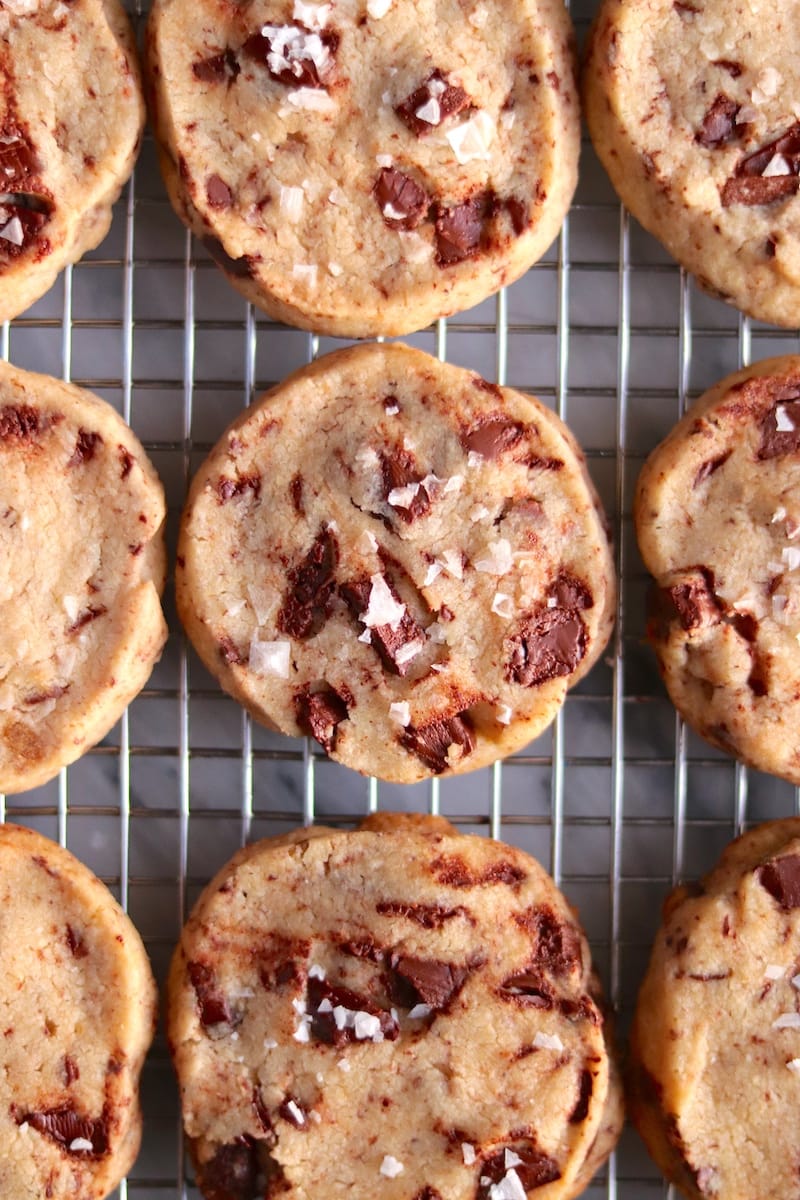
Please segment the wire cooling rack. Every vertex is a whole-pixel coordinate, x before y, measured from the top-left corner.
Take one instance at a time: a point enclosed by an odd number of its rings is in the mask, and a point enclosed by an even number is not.
[[[799,812],[797,791],[782,781],[745,770],[698,739],[677,720],[643,640],[645,579],[629,520],[632,492],[641,463],[694,397],[724,374],[753,359],[800,350],[797,337],[748,321],[700,292],[622,210],[586,142],[577,196],[561,236],[542,262],[502,294],[407,341],[496,381],[534,392],[567,420],[587,452],[589,466],[614,527],[620,586],[616,631],[606,656],[573,693],[550,731],[501,765],[462,777],[409,787],[377,784],[328,761],[307,741],[286,739],[254,726],[234,701],[225,697],[183,641],[168,589],[169,644],[147,687],[105,741],[48,786],[0,802],[0,816],[35,828],[65,844],[104,879],[132,915],[162,982],[184,915],[211,874],[245,840],[280,832],[313,819],[344,827],[376,808],[441,812],[463,831],[501,837],[536,855],[551,871],[581,915],[608,990],[626,1026],[666,891],[677,879],[700,875],[746,824]],[[109,399],[141,436],[167,488],[171,548],[188,479],[234,414],[269,385],[337,343],[278,326],[240,300],[171,213],[149,136],[108,238],[24,316],[1,329],[0,352],[16,365],[69,378]],[[176,1088],[161,1033],[143,1073],[144,1137],[141,1156],[118,1196],[147,1200],[197,1197],[184,1170]],[[585,1194],[593,1200],[658,1200],[667,1190],[635,1136],[627,1130],[608,1168]],[[572,11],[581,40],[597,0],[573,0]],[[147,6],[138,0],[133,14],[140,21]]]

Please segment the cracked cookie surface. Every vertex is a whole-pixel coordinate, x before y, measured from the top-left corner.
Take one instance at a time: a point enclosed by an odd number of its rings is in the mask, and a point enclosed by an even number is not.
[[[660,1168],[693,1200],[713,1197],[717,1200],[787,1200],[800,1194],[797,1166],[800,1149],[795,1116],[800,1096],[800,970],[797,951],[800,934],[800,819],[789,819],[758,826],[730,845],[713,871],[698,885],[682,887],[669,897],[638,1002],[631,1037],[632,1062],[627,1096],[630,1114]]]
[[[0,560],[4,567],[0,581],[0,792],[18,792],[42,784],[104,736],[145,683],[166,639],[166,628],[159,601],[165,573],[163,489],[139,441],[110,405],[88,392],[49,377],[29,373],[0,362]]]
[[[583,80],[584,105],[593,143],[620,197],[633,214],[706,289],[760,320],[793,327],[800,322],[800,74],[792,48],[800,37],[800,9],[794,0],[777,0],[766,10],[743,0],[603,0],[589,42]]]
[[[440,818],[413,824],[382,814],[353,834],[318,828],[248,846],[220,871],[196,904],[174,957],[168,989],[169,1037],[181,1089],[183,1118],[201,1192],[211,1200],[249,1200],[326,1194],[332,1200],[375,1195],[406,1200],[484,1200],[531,1195],[543,1200],[576,1197],[609,1154],[621,1125],[621,1093],[604,1034],[604,1023],[584,935],[556,885],[532,858],[499,842],[459,835]]]
[[[3,964],[0,999],[4,1032],[0,1046],[0,1195],[18,1200],[67,1199],[100,1200],[112,1191],[134,1162],[142,1133],[137,1088],[142,1063],[153,1036],[157,1012],[155,984],[141,939],[106,887],[65,849],[29,829],[0,825],[0,958]]]
[[[571,685],[584,676],[606,646],[613,617],[614,577],[604,520],[580,451],[564,424],[538,401],[405,346],[366,346],[334,353],[299,371],[234,421],[195,477],[183,515],[176,578],[179,613],[198,652],[221,683],[261,721],[290,735],[312,734],[332,757],[363,772],[402,782],[484,766],[528,743],[553,719]]]
[[[800,357],[788,356],[767,360],[728,377],[702,396],[648,460],[638,482],[633,514],[642,557],[658,586],[648,630],[671,699],[684,718],[707,740],[755,767],[800,783],[800,756],[796,734],[800,711],[800,541]]]
[[[163,173],[175,209],[243,294],[274,317],[316,332],[355,337],[406,333],[473,305],[523,273],[552,243],[569,205],[577,177],[579,121],[570,20],[561,0],[467,0],[337,0],[319,5],[300,0],[252,0],[235,6],[224,0],[156,0],[148,27],[147,55],[151,109],[160,146]]]
[[[132,169],[139,146],[145,113],[135,43],[128,19],[116,0],[7,0],[0,9],[0,322],[22,313],[51,287],[60,271],[104,239],[111,223],[111,208]]]

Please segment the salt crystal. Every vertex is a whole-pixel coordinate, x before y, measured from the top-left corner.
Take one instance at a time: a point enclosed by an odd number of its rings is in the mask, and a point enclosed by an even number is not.
[[[360,614],[359,619],[369,629],[377,626],[388,625],[393,631],[397,630],[406,611],[406,606],[395,599],[384,578],[379,572],[371,576],[371,589],[366,613]]]
[[[391,202],[387,202],[382,209],[383,216],[388,220],[403,221],[408,217],[408,213],[401,209],[396,208]]]
[[[431,96],[426,102],[415,111],[415,116],[422,121],[433,126],[437,126],[441,121],[441,107],[439,102],[435,97]]]
[[[418,1020],[425,1019],[431,1015],[432,1010],[430,1006],[424,1003],[420,1003],[411,1008],[408,1014],[409,1019],[414,1020]]]
[[[0,237],[17,246],[22,246],[24,239],[24,231],[20,219],[15,216],[0,230]]]
[[[511,110],[507,110],[500,113],[500,124],[506,131],[510,131],[514,126],[516,119],[516,113]]]
[[[335,187],[328,193],[328,202],[336,206],[344,206],[347,202],[347,197],[345,192],[339,187]]]
[[[325,90],[314,88],[302,87],[287,94],[287,101],[295,108],[322,113],[330,113],[336,111],[336,102]]]
[[[794,432],[795,426],[788,413],[786,405],[780,404],[776,406],[776,427],[778,432]]]
[[[404,665],[419,655],[424,647],[424,639],[416,638],[400,647],[395,654],[395,663],[399,667]]]
[[[293,265],[292,272],[293,277],[306,285],[308,289],[312,289],[316,286],[317,280],[317,266],[313,264],[297,263]]]
[[[468,1166],[473,1165],[476,1160],[476,1155],[474,1145],[467,1143],[461,1143],[461,1148],[464,1165]]]
[[[351,1070],[351,1066],[348,1060],[343,1058],[337,1061],[337,1067],[344,1072],[347,1073]]]
[[[264,1040],[263,1046],[266,1050],[277,1048],[278,1044],[277,1040],[270,1038]]]
[[[491,574],[499,577],[506,574],[511,570],[513,563],[513,558],[509,541],[502,538],[488,544],[486,551],[486,556],[475,560],[474,565],[477,571]]]
[[[76,1137],[69,1143],[69,1150],[72,1152],[92,1152],[94,1148],[92,1142],[88,1139],[81,1137]]]
[[[360,1040],[373,1039],[381,1032],[380,1023],[380,1019],[373,1014],[360,1011],[355,1013],[354,1022],[354,1026],[355,1037]]]
[[[496,719],[499,724],[504,725],[509,725],[513,714],[511,707],[507,705],[500,705],[496,710]]]
[[[305,1125],[305,1114],[303,1111],[294,1100],[288,1099],[286,1106],[288,1112],[295,1122],[297,1124],[302,1126]]]
[[[328,3],[319,5],[305,2],[305,0],[295,0],[292,16],[294,20],[298,21],[308,29],[318,31],[325,28],[333,6]]]
[[[289,679],[290,667],[290,655],[291,645],[288,640],[274,641],[259,641],[257,631],[251,641],[249,655],[249,668],[255,675],[276,677],[285,679]]]
[[[279,206],[281,212],[291,224],[297,222],[301,216],[304,202],[304,193],[302,187],[288,187],[281,185]]]
[[[325,970],[320,964],[312,964],[308,970],[308,978],[316,978],[324,981],[326,974]]]
[[[764,974],[767,979],[774,980],[782,978],[784,974],[784,969],[782,966],[773,964],[766,967]]]
[[[473,522],[479,521],[490,515],[490,511],[485,505],[480,504],[473,506],[469,513],[469,519]]]
[[[394,488],[387,494],[387,502],[393,507],[410,508],[413,501],[420,489],[420,483],[416,482],[400,487]]]
[[[438,478],[434,473],[430,473],[421,480],[421,487],[425,490],[429,497],[433,497],[434,494],[443,481]]]
[[[520,1179],[515,1170],[510,1169],[501,1181],[495,1184],[490,1184],[489,1191],[489,1200],[527,1200],[527,1193]]]
[[[559,1052],[563,1051],[564,1047],[563,1043],[557,1035],[550,1035],[541,1032],[537,1032],[532,1043],[536,1049],[547,1049]],[[519,1164],[513,1164],[506,1163],[506,1166]]]
[[[463,558],[460,551],[450,550],[444,550],[440,556],[439,560],[446,571],[453,577],[459,580],[463,578]]]
[[[514,613],[514,604],[511,596],[501,592],[496,592],[493,599],[491,609],[492,613],[497,615],[504,619],[510,619]]]
[[[358,545],[360,550],[364,553],[375,552],[378,548],[378,541],[371,531],[365,529],[359,539]]]
[[[408,702],[403,701],[390,703],[389,712],[390,719],[405,727],[410,724],[410,708]]]
[[[371,646],[372,640],[372,635],[370,629],[366,628],[357,638],[358,641]]]
[[[767,165],[761,173],[761,177],[766,178],[791,175],[792,171],[790,164],[784,156],[778,153],[772,156]]]
[[[780,1015],[772,1024],[772,1029],[796,1028],[800,1028],[800,1012],[789,1012]]]
[[[800,548],[794,547],[787,547],[782,550],[781,555],[782,560],[786,565],[789,571],[795,570],[800,564]]]
[[[447,132],[446,137],[459,163],[464,164],[474,160],[487,160],[491,157],[489,148],[495,135],[495,122],[488,112],[479,109],[468,119]]]
[[[786,1064],[787,1068],[794,1073],[800,1075],[800,1058],[794,1058],[796,1059],[789,1060]]]
[[[331,1001],[328,997],[324,997],[317,1008],[317,1013],[328,1013],[333,1011],[333,1006]]]
[[[404,1165],[391,1155],[385,1155],[380,1167],[380,1174],[389,1178],[393,1178],[401,1174],[404,1169]]]
[[[467,456],[467,463],[468,467],[473,468],[480,467],[484,461],[483,457],[478,451],[470,450]]]
[[[64,609],[69,620],[73,622],[76,620],[80,607],[80,602],[77,596],[69,595],[65,595],[62,602]]]
[[[443,570],[441,563],[434,561],[428,565],[427,571],[422,584],[423,588],[429,586],[436,580]]]
[[[448,478],[445,484],[444,489],[445,494],[452,492],[458,492],[463,485],[464,477],[459,474],[454,474]]]
[[[328,272],[334,277],[342,276],[344,268],[336,262],[332,261],[328,263]]]
[[[379,20],[385,16],[391,8],[392,0],[367,0],[366,6],[368,15],[374,19]]]
[[[509,1148],[506,1148],[504,1152],[504,1165],[507,1170],[522,1164],[523,1161],[519,1155]]]

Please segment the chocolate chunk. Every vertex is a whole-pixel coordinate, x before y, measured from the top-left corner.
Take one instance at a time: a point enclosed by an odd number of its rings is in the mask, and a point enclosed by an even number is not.
[[[715,581],[713,571],[699,566],[696,576],[683,583],[662,590],[663,598],[669,602],[677,615],[684,630],[688,631],[709,622],[714,623],[720,619],[721,607],[715,592]]]
[[[757,869],[755,873],[759,882],[780,905],[785,911],[800,908],[800,856],[788,855],[771,860]]]
[[[243,1135],[235,1142],[222,1145],[208,1162],[198,1166],[198,1183],[205,1200],[260,1200],[264,1193],[258,1184],[258,1162],[255,1143],[252,1138]]]
[[[96,448],[103,445],[103,437],[98,433],[87,431],[80,428],[74,451],[67,463],[67,467],[74,467],[93,460]]]
[[[47,418],[42,415],[38,410],[28,406],[5,406],[0,409],[0,441],[29,442],[36,440],[48,426]]]
[[[219,640],[218,645],[219,652],[224,661],[230,665],[242,665],[246,660],[230,637],[224,636]]]
[[[286,1121],[298,1129],[308,1130],[307,1112],[299,1102],[293,1096],[287,1096],[279,1107],[278,1111],[280,1116]]]
[[[731,60],[721,59],[714,61],[714,65],[726,70],[730,74],[732,78],[739,78],[744,70],[741,63]]]
[[[291,569],[288,574],[290,586],[277,617],[277,626],[280,631],[294,638],[307,639],[318,633],[327,618],[334,595],[335,581],[334,574],[338,563],[339,553],[337,540],[330,530],[323,528],[301,562]]]
[[[50,687],[36,693],[27,695],[24,699],[24,703],[28,706],[34,706],[45,702],[49,700],[54,700],[59,699],[69,692],[71,684],[63,685],[54,684]]]
[[[67,924],[66,929],[66,941],[71,953],[74,958],[79,959],[87,957],[89,952],[81,934],[75,931],[71,925]]]
[[[525,687],[533,687],[554,678],[571,674],[582,660],[586,652],[585,628],[579,615],[574,609],[555,607],[536,610],[525,616],[516,632],[505,639],[504,644],[506,655],[506,678]]]
[[[13,1115],[18,1125],[26,1123],[41,1134],[76,1156],[84,1156],[101,1157],[108,1152],[108,1120],[105,1113],[96,1119],[82,1115],[69,1105],[64,1105],[46,1110],[23,1113],[18,1112]],[[91,1150],[78,1149],[72,1150],[71,1145],[77,1138],[91,1143]]]
[[[205,236],[201,240],[211,258],[225,271],[237,278],[250,278],[253,274],[253,260],[247,255],[234,259],[229,256],[219,239],[211,236]]]
[[[436,774],[440,774],[449,768],[448,753],[452,745],[461,746],[463,750],[462,759],[469,755],[475,748],[475,739],[467,713],[461,713],[453,716],[434,719],[421,726],[408,725],[400,737],[400,742],[406,749],[415,754]]]
[[[118,454],[121,467],[121,480],[127,478],[133,468],[136,460],[124,446],[118,445]]]
[[[261,949],[259,955],[259,974],[262,985],[271,991],[287,985],[304,985],[306,977],[306,964],[310,950],[310,941],[293,938],[288,938],[278,934],[273,934]]]
[[[582,952],[580,935],[574,926],[562,922],[557,916],[553,909],[546,905],[532,906],[524,912],[515,916],[516,923],[530,933],[535,944],[534,951],[535,964],[556,975],[566,975],[582,965]]]
[[[528,204],[514,197],[507,197],[501,202],[508,213],[511,222],[512,228],[516,236],[520,236],[528,226],[530,222],[530,212]]]
[[[527,878],[526,872],[512,862],[504,860],[490,864],[480,872],[475,872],[464,859],[457,855],[437,857],[431,865],[432,872],[439,882],[455,888],[481,886],[481,885],[503,883],[513,886]]]
[[[352,1013],[366,1013],[379,1018],[380,1031],[385,1039],[395,1040],[399,1033],[399,1027],[393,1016],[379,1007],[370,999],[346,987],[332,985],[326,980],[308,978],[307,993],[307,1010],[311,1016],[310,1031],[313,1037],[324,1043],[338,1046],[364,1039],[357,1039],[354,1026],[345,1024],[340,1029],[333,1010],[337,1008],[345,1009]],[[320,1004],[325,1011],[319,1012]]]
[[[239,497],[250,491],[254,500],[259,499],[261,492],[261,476],[256,472],[246,475],[237,475],[236,479],[223,476],[219,477],[214,488],[220,504],[224,503],[234,498]]]
[[[50,201],[41,197],[22,194],[0,194],[0,225],[4,228],[15,218],[19,223],[21,234],[21,241],[8,238],[0,238],[0,259],[6,261],[17,259],[29,250],[38,238],[37,257],[41,259],[51,250],[48,240],[38,237],[50,219],[53,207]],[[2,180],[0,180],[0,193],[2,193]]]
[[[567,572],[561,572],[549,589],[547,594],[548,598],[556,600],[556,608],[576,611],[588,609],[594,607],[594,601],[590,591],[586,584],[575,576]]]
[[[392,167],[382,169],[373,186],[372,191],[385,223],[389,228],[401,230],[413,230],[425,219],[429,205],[428,193],[410,176]]]
[[[194,62],[192,68],[195,78],[203,82],[217,83],[226,82],[230,85],[240,73],[241,69],[233,49],[229,47],[220,53],[205,59]]]
[[[431,132],[441,124],[446,118],[457,114],[470,105],[470,100],[467,94],[461,87],[450,84],[446,76],[440,70],[436,69],[428,75],[425,81],[394,109],[395,113],[411,132],[419,137]],[[417,116],[417,112],[433,99],[439,104],[439,119],[435,121],[427,121]]]
[[[259,1123],[263,1131],[268,1134],[273,1133],[273,1127],[269,1112],[264,1102],[259,1088],[255,1087],[253,1092],[252,1101],[253,1108]]]
[[[335,746],[338,725],[348,718],[348,707],[345,701],[333,687],[326,686],[325,690],[317,690],[312,693],[308,687],[295,696],[295,707],[297,722],[306,733],[314,737],[329,755]]]
[[[406,646],[415,641],[425,639],[425,632],[406,607],[396,629],[389,624],[371,626],[371,644],[377,651],[387,670],[401,677],[405,677],[412,668],[415,657],[405,660],[399,652]],[[340,586],[340,592],[355,618],[359,619],[367,611],[372,585],[368,578],[349,582]],[[395,601],[399,601],[399,597],[391,581],[387,577],[386,584]]]
[[[459,263],[473,256],[479,249],[487,207],[485,194],[481,193],[451,208],[446,208],[437,204],[435,210],[436,260],[440,267]]]
[[[381,453],[380,457],[383,487],[383,500],[388,503],[388,498],[393,490],[416,484],[420,485],[424,476],[419,472],[415,458],[410,452],[401,447],[396,446],[389,451]],[[420,486],[408,505],[391,505],[392,509],[404,522],[409,523],[418,518],[427,514],[430,508],[430,499],[424,487]]]
[[[693,489],[696,488],[722,467],[732,454],[732,450],[729,450],[716,457],[703,462],[696,472],[693,484]]]
[[[761,441],[758,451],[758,459],[762,461],[785,455],[797,453],[800,448],[800,388],[790,385],[783,390],[786,394],[771,407],[762,420],[761,425]],[[778,430],[777,410],[780,405],[782,412],[782,424],[791,424],[794,428]]]
[[[198,962],[190,962],[187,968],[190,980],[195,991],[198,1003],[201,1024],[206,1028],[224,1023],[233,1024],[233,1015],[225,997],[217,985],[213,970],[205,964]]]
[[[553,1008],[555,1001],[554,993],[551,988],[540,975],[530,972],[522,972],[504,980],[500,988],[500,993],[503,998],[512,999],[519,1004],[527,1006],[549,1010]]]
[[[298,25],[289,25],[281,27],[263,26],[260,32],[252,35],[244,42],[242,50],[250,58],[266,68],[271,78],[293,88],[323,88],[330,80],[340,39],[336,31],[326,30],[318,33],[310,32]]]
[[[728,142],[739,132],[736,125],[736,118],[740,109],[740,105],[720,92],[704,116],[701,128],[695,135],[695,141],[707,148],[715,148]]]
[[[520,423],[499,414],[490,414],[460,438],[462,446],[467,453],[474,452],[489,460],[497,459],[500,455],[516,446],[524,436],[524,429]]]
[[[534,1142],[514,1142],[495,1151],[481,1162],[476,1200],[489,1200],[495,1186],[504,1179],[509,1169],[505,1164],[506,1149],[512,1151],[521,1161],[513,1168],[525,1190],[531,1191],[562,1178],[561,1172],[555,1160],[537,1148]]]
[[[569,1117],[569,1124],[578,1124],[584,1121],[588,1115],[590,1102],[593,1090],[594,1077],[589,1069],[583,1069],[581,1076],[578,1099]]]
[[[300,474],[296,474],[292,479],[290,483],[290,494],[293,509],[298,516],[305,516],[305,511],[303,501],[303,480]]]
[[[392,980],[393,996],[397,1003],[410,1008],[422,1002],[438,1013],[446,1010],[459,993],[471,971],[466,967],[435,960],[427,960],[396,954],[391,957],[390,965],[397,979]]]
[[[427,1185],[414,1194],[413,1200],[442,1200],[441,1194],[434,1187]]]
[[[28,190],[31,177],[38,175],[42,169],[42,165],[33,147],[20,129],[12,125],[5,125],[0,132],[0,192],[9,193]]]
[[[213,174],[206,180],[206,194],[209,206],[217,210],[229,209],[233,203],[233,194],[228,186],[219,175]]]
[[[94,606],[90,605],[80,613],[75,620],[67,629],[67,633],[71,634],[77,632],[83,628],[88,624],[96,620],[107,613],[107,608],[102,605]]]
[[[426,929],[440,929],[448,920],[462,916],[471,922],[473,919],[467,909],[462,906],[448,908],[442,905],[431,905],[418,903],[395,901],[382,901],[377,903],[376,908],[377,912],[384,915],[399,916],[410,920]]]
[[[795,123],[781,136],[765,146],[742,159],[737,166],[733,176],[726,181],[721,193],[722,204],[727,207],[734,204],[753,205],[768,204],[796,192],[800,183],[800,123]],[[782,156],[787,162],[790,173],[782,175],[764,176],[764,172],[776,155]]]

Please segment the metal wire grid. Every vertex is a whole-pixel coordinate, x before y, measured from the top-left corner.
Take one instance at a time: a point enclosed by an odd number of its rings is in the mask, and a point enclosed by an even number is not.
[[[187,908],[207,879],[241,842],[315,819],[346,826],[377,807],[440,811],[461,829],[505,838],[544,861],[580,912],[624,1029],[668,886],[711,867],[723,845],[749,822],[800,812],[797,791],[781,781],[747,771],[699,741],[676,717],[642,641],[645,579],[631,531],[630,500],[639,465],[692,399],[717,378],[754,358],[798,350],[798,338],[748,321],[701,294],[621,209],[587,144],[576,202],[554,249],[523,280],[477,308],[407,340],[489,377],[536,393],[567,419],[583,445],[615,531],[620,588],[616,630],[607,656],[570,697],[550,731],[504,764],[457,779],[404,788],[365,780],[323,758],[315,746],[262,731],[221,691],[186,647],[167,595],[171,639],[152,679],[106,740],[48,786],[0,802],[0,818],[27,824],[67,845],[107,882],[140,928],[161,981]],[[188,478],[236,411],[288,371],[336,344],[277,326],[240,301],[170,213],[150,140],[119,203],[110,237],[22,318],[1,328],[0,353],[18,365],[73,379],[111,401],[142,438],[167,487],[171,545]],[[197,1197],[184,1170],[177,1097],[162,1036],[158,1037],[142,1079],[145,1125],[142,1155],[118,1195],[154,1200]],[[667,1190],[631,1132],[587,1195],[594,1200],[655,1200]],[[596,8],[596,0],[573,0],[572,10],[580,36]]]

